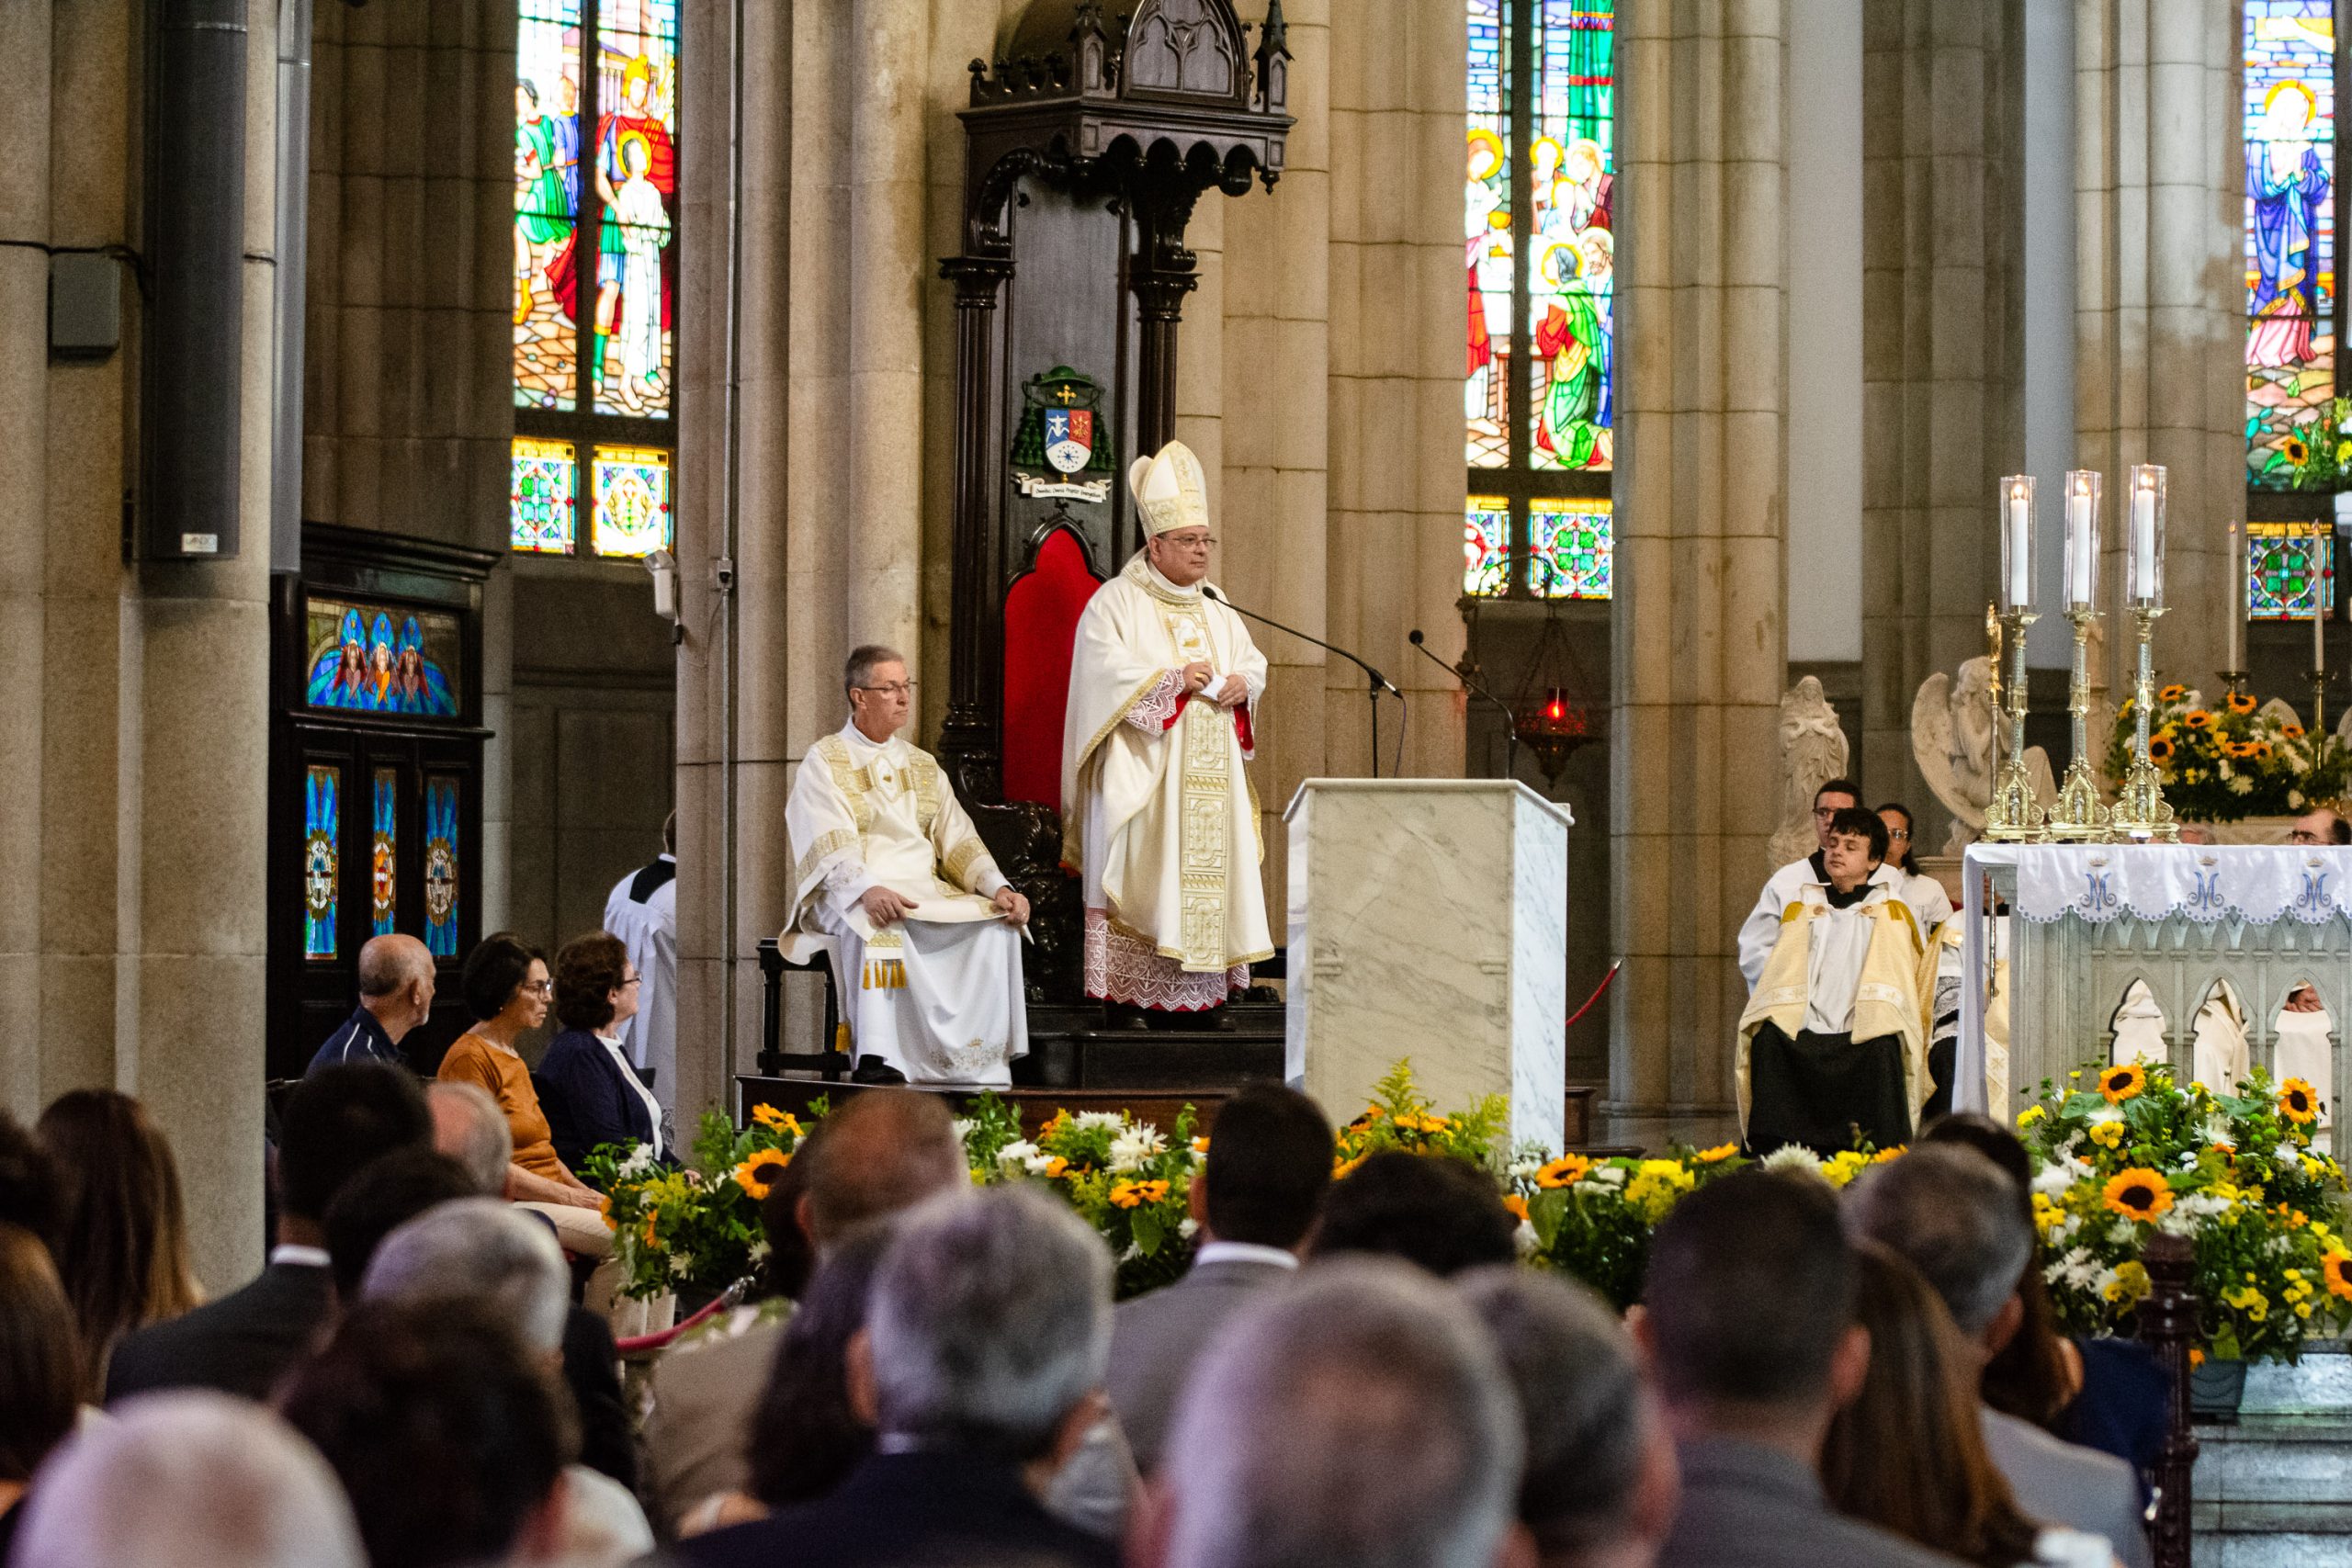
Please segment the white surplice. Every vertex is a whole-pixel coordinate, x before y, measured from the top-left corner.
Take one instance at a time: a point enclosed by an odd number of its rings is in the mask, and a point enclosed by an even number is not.
[[[675,1079],[676,933],[675,856],[665,852],[654,862],[621,879],[611,891],[604,913],[603,929],[622,942],[640,977],[638,1011],[623,1027],[619,1040],[634,1066],[654,1069],[653,1095],[664,1110],[674,1111]]]
[[[880,1056],[914,1083],[1009,1087],[1009,1061],[1027,1053],[1020,935],[989,903],[1007,885],[932,756],[898,737],[877,745],[851,725],[813,745],[798,770],[786,809],[786,828],[797,856],[792,927],[823,932],[835,939],[837,979],[855,1055]],[[876,929],[859,901],[878,886],[915,903],[908,919]]]
[[[1194,586],[1178,588],[1138,554],[1089,601],[1076,633],[1067,715],[1062,784],[1065,816],[1063,860],[1084,879],[1086,988],[1091,996],[1165,1010],[1196,1010],[1216,1005],[1248,984],[1248,965],[1272,953],[1263,895],[1258,802],[1248,776],[1248,725],[1267,682],[1267,665],[1238,615]],[[1181,669],[1205,661],[1214,671],[1210,692],[1186,696]],[[1248,692],[1241,705],[1227,708],[1209,699],[1228,674],[1240,677]]]

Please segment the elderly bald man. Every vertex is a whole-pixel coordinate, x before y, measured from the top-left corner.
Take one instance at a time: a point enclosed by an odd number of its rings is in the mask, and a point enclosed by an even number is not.
[[[390,933],[373,937],[362,946],[358,960],[359,1003],[354,1013],[330,1034],[306,1069],[305,1077],[331,1066],[375,1061],[403,1066],[398,1045],[404,1036],[428,1018],[435,993],[435,964],[424,943],[411,935]]]

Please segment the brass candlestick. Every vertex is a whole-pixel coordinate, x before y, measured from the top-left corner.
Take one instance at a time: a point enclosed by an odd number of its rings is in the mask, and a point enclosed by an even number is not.
[[[2047,817],[2049,839],[2087,842],[2104,841],[2109,838],[2109,811],[2102,801],[2098,777],[2088,754],[2087,721],[2089,707],[2088,637],[2098,613],[2087,605],[2075,605],[2065,611],[2074,629],[2074,648],[2069,695],[2073,753],[2056,799]]]
[[[2150,756],[2150,713],[2154,698],[2152,641],[2154,624],[2165,612],[2159,606],[2134,604],[2132,610],[2137,648],[2134,705],[2135,725],[2132,758],[2109,819],[2113,838],[2177,843],[2179,836],[2171,807],[2164,799],[2159,773]]]
[[[2251,673],[2243,670],[2223,670],[2215,672],[2224,683],[2225,693],[2231,696],[2242,695]]]
[[[2044,812],[2038,800],[2025,761],[2024,728],[2026,716],[2026,630],[2039,616],[2030,609],[2017,609],[2001,615],[2011,661],[2007,690],[2008,743],[1987,805],[1984,837],[1990,841],[2037,841],[2043,838]]]
[[[2324,701],[2329,677],[2325,670],[2315,668],[2307,673],[2313,691],[2313,717],[2311,734],[2324,743],[2328,733],[2324,718],[2325,709]]]

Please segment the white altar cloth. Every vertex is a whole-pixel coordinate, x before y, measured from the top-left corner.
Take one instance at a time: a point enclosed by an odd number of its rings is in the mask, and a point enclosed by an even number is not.
[[[2203,926],[2232,919],[2266,926],[2286,919],[2313,926],[2352,913],[2352,847],[2285,845],[2017,844],[1978,843],[1967,848],[1962,872],[1964,969],[1953,1100],[1955,1110],[1984,1111],[1985,1103],[1984,1014],[1987,994],[1988,874],[2000,868],[2015,873],[2009,912],[2033,924],[2050,924],[2069,914],[2093,925],[2126,919],[2154,922],[2178,916]],[[2024,1024],[2013,1007],[2012,1031]],[[2012,1060],[2021,1055],[2012,1037]]]

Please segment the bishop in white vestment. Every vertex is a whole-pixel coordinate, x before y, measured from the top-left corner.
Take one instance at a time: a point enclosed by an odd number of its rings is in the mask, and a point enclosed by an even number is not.
[[[852,655],[847,678],[854,716],[842,729],[811,746],[799,769],[786,807],[787,832],[797,856],[791,927],[834,938],[836,974],[861,1080],[1008,1088],[1010,1061],[1028,1052],[1019,930],[1029,919],[1029,903],[1001,874],[933,757],[899,736],[910,717],[911,687],[901,655],[870,645]]]
[[[1168,1013],[1215,1009],[1249,984],[1249,964],[1272,953],[1261,885],[1259,806],[1246,769],[1254,753],[1251,716],[1264,691],[1268,667],[1237,613],[1206,591],[1211,546],[1204,475],[1196,457],[1181,443],[1132,465],[1128,477],[1148,536],[1146,547],[1097,592],[1080,618],[1073,654],[1063,757],[1064,863],[1083,878],[1085,985],[1091,997]]]

